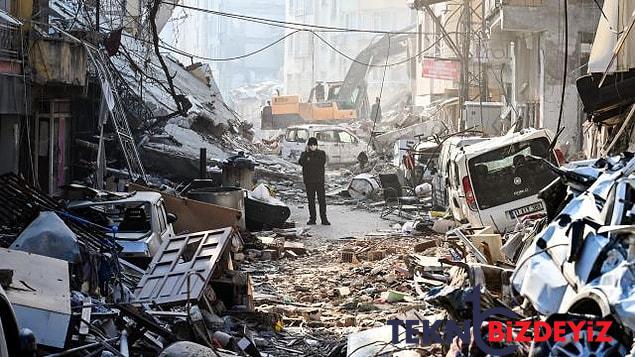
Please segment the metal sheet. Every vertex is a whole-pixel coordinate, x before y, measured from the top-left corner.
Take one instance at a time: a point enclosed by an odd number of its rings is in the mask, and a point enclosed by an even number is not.
[[[70,289],[68,265],[66,261],[24,252],[0,248],[0,269],[12,269],[14,273],[13,281],[10,287],[5,290],[6,294],[14,309],[19,328],[28,328],[33,331],[40,344],[60,348],[64,347],[71,316],[70,299]]]
[[[178,234],[182,232],[195,232],[213,229],[218,229],[233,226],[239,223],[242,212],[239,210],[176,196],[164,192],[160,192],[164,200],[165,208],[167,212],[177,214],[178,220],[173,224],[174,232]],[[150,188],[132,183],[129,183],[129,189],[136,191],[154,191]]]
[[[214,272],[217,268],[217,264],[225,254],[229,254],[228,248],[234,231],[229,227],[222,229],[199,232],[191,234],[172,237],[164,241],[160,251],[156,254],[146,273],[135,290],[135,295],[138,300],[152,300],[159,304],[173,304],[185,302],[188,296],[187,276],[191,275],[190,280],[189,295],[193,301],[200,299]]]

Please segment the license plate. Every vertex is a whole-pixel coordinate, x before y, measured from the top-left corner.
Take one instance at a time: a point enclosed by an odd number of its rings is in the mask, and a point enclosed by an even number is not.
[[[527,215],[533,213],[538,212],[544,210],[543,205],[541,202],[537,202],[532,204],[515,209],[511,210],[507,212],[511,218],[515,218]]]

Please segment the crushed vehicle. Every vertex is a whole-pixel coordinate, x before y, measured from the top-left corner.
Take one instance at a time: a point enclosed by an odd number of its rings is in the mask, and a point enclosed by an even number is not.
[[[306,143],[309,137],[317,137],[320,149],[326,152],[328,165],[347,164],[355,164],[358,160],[358,156],[366,151],[367,145],[353,133],[344,127],[335,125],[300,125],[298,126],[292,126],[287,129],[281,144],[282,145],[281,154],[283,157],[294,161],[298,160],[302,152],[306,150]]]
[[[168,238],[174,236],[174,231],[172,225],[177,219],[176,215],[166,212],[161,194],[156,192],[137,191],[124,198],[99,201],[72,201],[67,206],[69,211],[93,223],[110,229],[117,243],[124,248],[119,256],[142,267],[148,263],[159,249],[163,241]]]
[[[585,337],[574,343],[569,339],[563,342],[548,341],[534,348],[537,354],[553,351],[552,355],[565,355],[569,352],[579,355],[625,355],[632,347],[635,328],[635,272],[633,265],[635,258],[635,157],[631,153],[618,157],[600,159],[589,165],[558,169],[553,167],[560,177],[541,193],[548,205],[547,212],[550,222],[527,246],[520,258],[512,278],[514,290],[529,301],[536,311],[549,319],[567,320],[608,321],[612,327],[602,332],[612,337],[612,341],[600,344],[586,343]],[[599,324],[594,324],[592,333],[598,333]],[[575,332],[568,330],[568,335]]]
[[[553,136],[547,129],[523,129],[522,131],[508,134],[504,136],[492,138],[464,147],[447,162],[448,174],[448,193],[449,203],[453,216],[459,221],[466,221],[475,226],[493,226],[497,232],[503,233],[512,229],[523,217],[544,212],[544,204],[537,194],[555,179],[556,175],[547,164],[559,165],[560,163],[555,150],[550,148]],[[546,158],[547,162],[532,159],[533,156]]]
[[[449,136],[441,142],[437,161],[437,170],[432,179],[433,191],[433,206],[439,208],[448,208],[449,204],[449,200],[447,186],[449,186],[449,171],[450,165],[458,153],[462,152],[462,148],[488,139],[487,138],[478,136]]]

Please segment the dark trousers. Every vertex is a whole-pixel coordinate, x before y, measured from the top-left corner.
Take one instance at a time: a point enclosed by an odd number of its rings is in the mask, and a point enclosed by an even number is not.
[[[321,183],[305,183],[307,193],[309,212],[310,216],[310,220],[315,221],[316,219],[315,197],[317,193],[318,204],[319,202],[320,217],[322,221],[327,221],[326,211],[326,207],[325,190],[324,183],[320,182]]]

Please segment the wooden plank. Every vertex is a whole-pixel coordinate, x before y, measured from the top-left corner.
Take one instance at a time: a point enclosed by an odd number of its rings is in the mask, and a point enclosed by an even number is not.
[[[84,297],[82,310],[81,317],[82,321],[80,323],[79,334],[82,335],[88,335],[89,331],[89,324],[91,321],[91,314],[92,310],[91,303],[91,298],[89,297]]]

